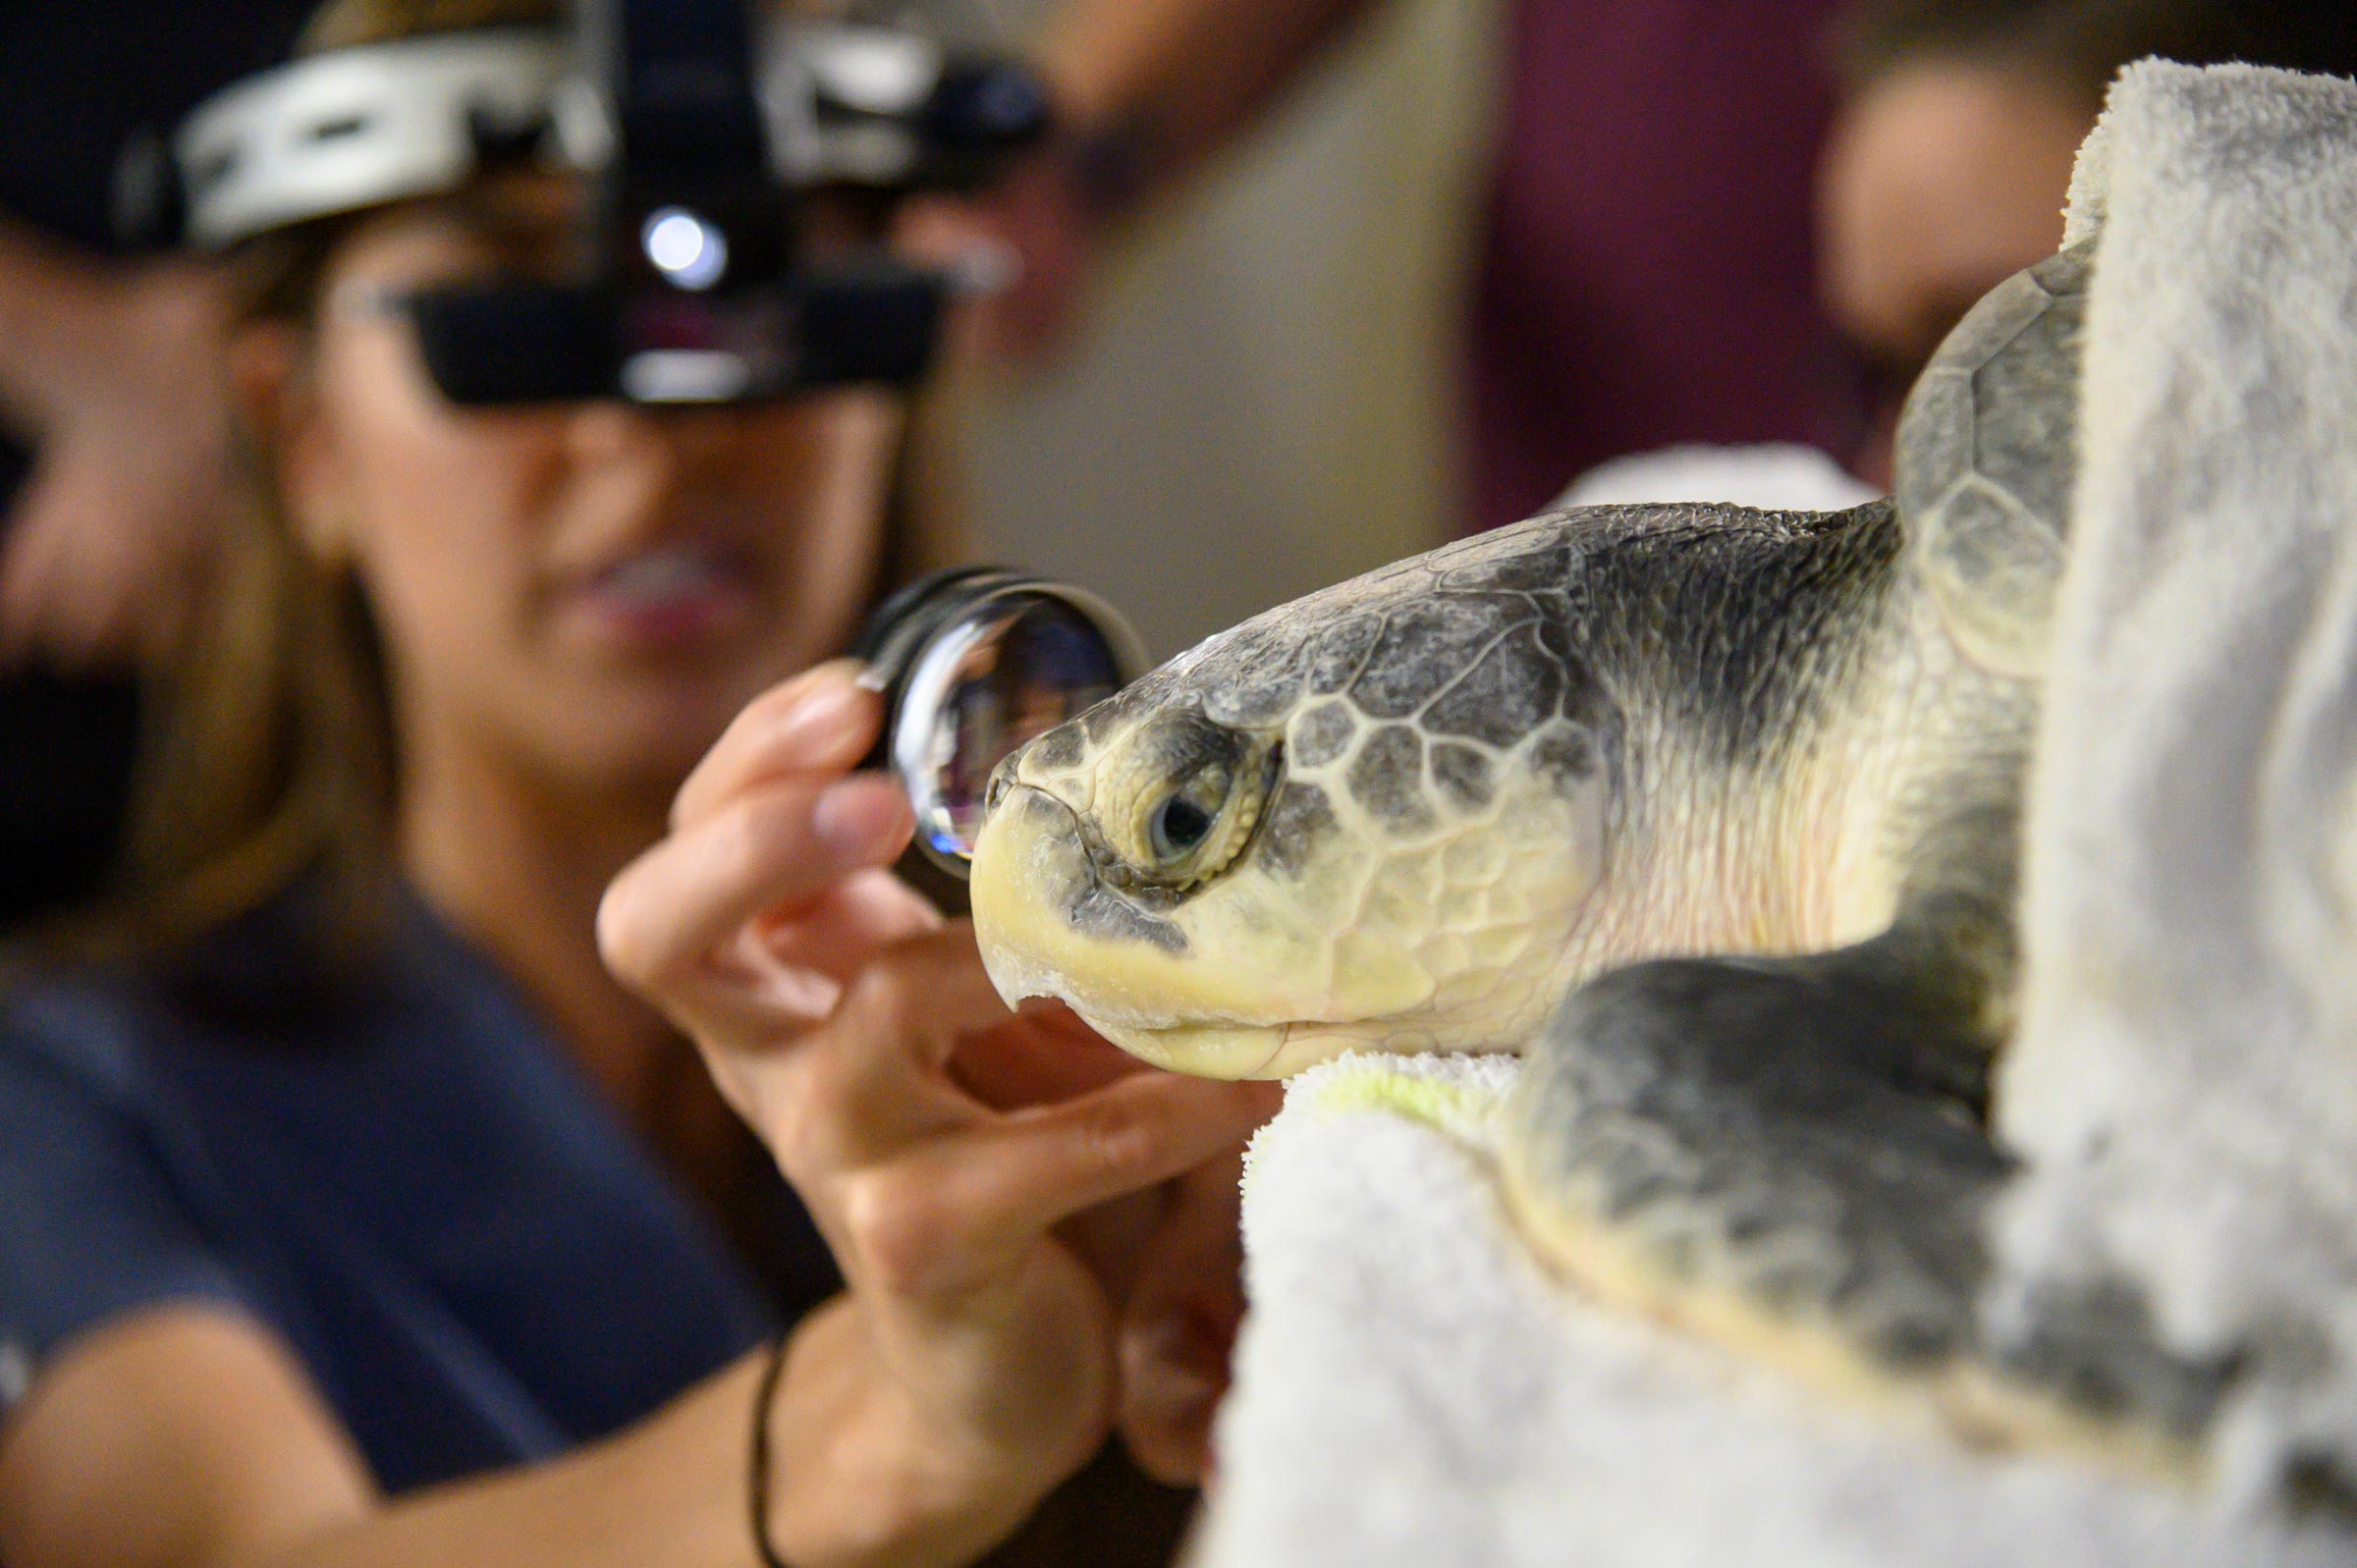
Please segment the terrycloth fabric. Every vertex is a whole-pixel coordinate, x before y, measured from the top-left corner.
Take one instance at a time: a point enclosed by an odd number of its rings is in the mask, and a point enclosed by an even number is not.
[[[1829,1405],[1810,1391],[1704,1345],[1590,1306],[1542,1275],[1506,1227],[1484,1161],[1492,1111],[1518,1065],[1503,1057],[1382,1058],[1349,1056],[1292,1080],[1284,1110],[1254,1143],[1243,1198],[1250,1313],[1218,1434],[1219,1473],[1192,1568],[2197,1568],[2348,1563],[2351,1542],[2226,1515],[2067,1463],[1981,1458],[1882,1417]]]
[[[2215,1449],[2229,1487],[2261,1500],[2331,1464],[2344,1494],[2357,1484],[2357,84],[2238,67],[2202,71],[2150,62],[2124,73],[2081,160],[2069,216],[2073,239],[2101,229],[2082,385],[2082,461],[2027,830],[2026,1012],[1999,1085],[2000,1130],[2032,1167],[2001,1214],[2001,1279],[1986,1306],[2000,1331],[2106,1278],[2133,1281],[2178,1350],[2249,1358]]]
[[[1840,511],[1876,498],[1879,492],[1850,475],[1821,450],[1792,442],[1738,446],[1684,445],[1615,459],[1586,471],[1550,506],[1549,511],[1586,506],[1676,502],[1731,503],[1765,510]]]

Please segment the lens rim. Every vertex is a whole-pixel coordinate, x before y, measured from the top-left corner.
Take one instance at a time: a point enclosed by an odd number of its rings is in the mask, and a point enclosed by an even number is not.
[[[1081,587],[1001,568],[971,568],[937,574],[889,601],[860,642],[871,669],[864,682],[888,696],[888,725],[878,760],[896,776],[917,816],[916,845],[929,862],[959,880],[970,874],[971,847],[956,848],[956,835],[935,832],[948,818],[940,777],[930,756],[932,739],[963,660],[979,645],[1006,632],[1042,600],[1071,610],[1097,637],[1112,660],[1117,690],[1139,677],[1148,665],[1143,641],[1111,603]]]

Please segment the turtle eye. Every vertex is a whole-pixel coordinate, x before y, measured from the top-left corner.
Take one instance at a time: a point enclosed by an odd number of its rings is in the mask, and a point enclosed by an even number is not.
[[[1181,859],[1198,847],[1209,837],[1232,786],[1233,773],[1225,764],[1214,763],[1197,770],[1155,807],[1148,820],[1148,842],[1157,861],[1167,863]]]
[[[1116,886],[1182,892],[1225,871],[1247,842],[1271,780],[1276,754],[1266,742],[1183,711],[1145,726],[1114,755],[1114,764],[1102,770],[1096,782],[1097,818],[1109,859],[1099,870]]]

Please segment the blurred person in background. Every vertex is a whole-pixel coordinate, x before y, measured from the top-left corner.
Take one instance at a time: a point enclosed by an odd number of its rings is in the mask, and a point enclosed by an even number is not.
[[[1533,514],[1577,474],[1607,459],[1679,443],[1803,442],[1839,455],[1853,448],[1863,422],[1856,370],[1817,299],[1809,192],[1836,89],[1821,44],[1839,0],[1509,0],[1474,276],[1463,319],[1468,528],[1496,526]],[[1065,154],[1009,185],[989,221],[1027,257],[1024,283],[995,309],[989,335],[1000,354],[1018,359],[1045,351],[1060,333],[1108,226],[1189,174],[1241,131],[1368,5],[1368,0],[1071,0],[1048,31],[1040,57],[1066,111]]]
[[[1844,8],[1835,0],[1508,0],[1501,95],[1464,327],[1471,528],[1527,516],[1605,460],[1672,446],[1805,443],[1886,485],[1895,403],[1933,345],[1982,292],[2056,244],[2071,158],[2116,67],[2150,52],[2197,64],[2232,59],[2347,74],[2352,12],[2337,0],[2244,6],[2221,0],[1903,0]],[[1042,57],[1068,110],[1063,153],[1011,183],[990,212],[933,214],[948,234],[982,221],[1027,256],[1025,282],[991,312],[988,347],[1016,362],[1052,350],[1110,227],[1197,167],[1254,120],[1368,0],[1072,0],[1047,34]]]
[[[915,546],[884,520],[907,398],[871,387],[686,412],[611,402],[458,407],[429,379],[404,297],[423,287],[562,271],[584,186],[522,162],[487,166],[464,189],[315,220],[246,243],[229,355],[255,492],[225,523],[207,593],[163,688],[152,788],[134,809],[132,875],[111,904],[63,929],[83,958],[27,954],[0,1009],[0,1559],[17,1568],[124,1564],[793,1564],[1013,1562],[1162,1561],[1185,1501],[1105,1457],[1112,1431],[1159,1477],[1194,1475],[1235,1317],[1234,1151],[1274,1104],[1268,1089],[1149,1073],[1058,1012],[1008,1013],[984,978],[971,939],[889,874],[913,826],[895,783],[851,772],[879,730],[879,703],[834,656]],[[306,34],[315,54],[482,26],[553,24],[550,0],[333,0]],[[865,219],[815,205],[809,223],[855,239]]]
[[[1862,477],[1887,488],[1899,406],[1926,359],[1969,307],[1998,283],[2057,249],[2074,158],[2119,67],[2152,55],[2195,65],[2232,60],[2345,76],[2357,73],[2357,12],[2339,1],[2242,5],[2222,0],[1871,0],[1844,16],[1836,39],[1846,89],[1826,149],[1818,195],[1824,297],[1842,333],[1872,366],[1870,426],[1855,465]]]
[[[194,9],[143,0],[86,0],[71,5],[15,5],[0,19],[0,930],[91,892],[112,863],[138,737],[138,669],[170,649],[226,495],[230,422],[218,358],[227,289],[215,269],[195,262],[132,255],[119,242],[111,205],[117,153],[137,131],[174,123],[202,97],[283,52],[308,7],[302,0],[231,0]]]

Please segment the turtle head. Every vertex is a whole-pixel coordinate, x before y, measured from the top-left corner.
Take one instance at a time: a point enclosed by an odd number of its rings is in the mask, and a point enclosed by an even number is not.
[[[1564,989],[1572,931],[1601,877],[1618,717],[1573,648],[1562,529],[1530,525],[1413,561],[1282,608],[1211,640],[1008,758],[995,778],[972,870],[972,908],[985,962],[1003,995],[1060,997],[1116,1043],[1163,1066],[1214,1076],[1280,1076],[1348,1049],[1479,1049],[1518,1047]]]

